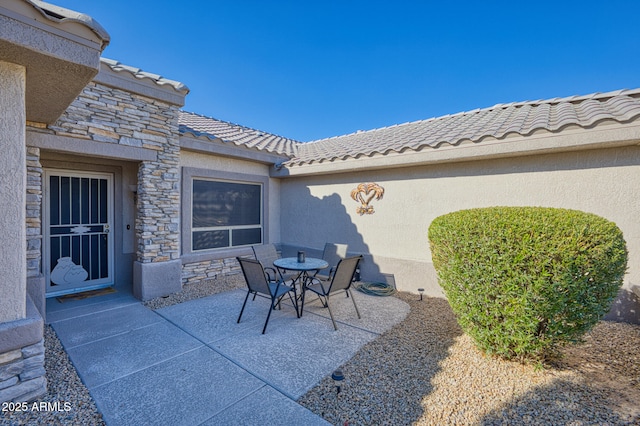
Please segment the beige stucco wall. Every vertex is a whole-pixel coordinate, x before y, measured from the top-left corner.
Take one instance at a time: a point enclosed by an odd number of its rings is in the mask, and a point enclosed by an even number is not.
[[[26,69],[22,66],[0,61],[0,144],[2,151],[0,158],[0,205],[4,207],[0,219],[0,233],[3,238],[0,259],[0,295],[0,323],[24,318],[26,314],[26,233],[25,213],[26,189],[25,105]]]
[[[370,253],[373,258],[364,269],[369,273],[394,273],[398,288],[414,292],[420,287],[426,288],[429,295],[442,296],[432,265],[427,235],[429,225],[434,218],[456,210],[497,205],[562,207],[591,212],[615,222],[623,231],[630,254],[626,290],[640,292],[640,147],[635,146],[478,161],[473,161],[324,176],[284,179],[282,185],[282,243],[321,248],[326,241],[348,243],[351,252]],[[356,213],[357,203],[350,198],[350,193],[360,182],[376,182],[385,188],[384,199],[372,202],[375,214],[361,216]]]

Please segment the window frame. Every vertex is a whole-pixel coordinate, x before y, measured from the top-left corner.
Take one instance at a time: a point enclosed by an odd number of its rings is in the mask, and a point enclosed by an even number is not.
[[[183,263],[193,262],[203,260],[227,258],[243,254],[252,246],[262,244],[268,240],[269,184],[269,177],[265,176],[241,173],[228,172],[190,167],[182,167],[182,218],[181,223],[182,233],[181,242]],[[194,180],[200,180],[217,181],[261,186],[261,210],[260,217],[261,221],[262,243],[254,244],[194,250],[193,245],[193,232],[199,228],[193,228],[193,186]],[[236,226],[218,228],[233,230]]]
[[[194,226],[192,218],[191,246],[193,252],[200,252],[208,250],[216,250],[233,248],[238,247],[251,246],[257,244],[262,244],[263,238],[263,185],[259,183],[254,183],[231,181],[227,180],[198,178],[194,177],[192,180],[192,201],[191,210],[193,218],[195,208],[193,200],[197,183],[204,183],[208,182],[216,184],[224,184],[234,185],[237,187],[245,187],[253,192],[257,190],[258,199],[251,199],[251,218],[251,223],[241,224],[212,225],[208,224],[205,226]],[[218,247],[195,248],[196,236],[197,233],[206,233],[209,232],[221,232],[226,234],[227,245]],[[234,241],[236,232],[242,230],[258,230],[260,235],[259,238],[260,241],[252,243],[238,244]],[[223,185],[220,189],[224,191],[228,191]],[[257,212],[252,209],[257,207]],[[256,206],[256,200],[259,205]]]

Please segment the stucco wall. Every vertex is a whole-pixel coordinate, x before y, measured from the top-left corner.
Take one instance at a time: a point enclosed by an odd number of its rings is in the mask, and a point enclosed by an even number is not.
[[[433,219],[445,213],[468,208],[503,205],[518,206],[544,206],[568,208],[591,212],[613,221],[622,229],[630,251],[629,270],[625,285],[627,291],[640,293],[640,203],[640,147],[626,147],[479,161],[464,162],[339,175],[284,179],[282,185],[282,243],[321,249],[326,241],[348,243],[351,252],[372,254],[363,272],[370,274],[368,279],[376,279],[375,273],[393,273],[399,290],[415,291],[423,286],[429,295],[442,296],[432,264],[427,235],[429,225]],[[359,216],[356,212],[357,203],[350,198],[350,193],[360,182],[376,182],[385,188],[384,199],[372,202],[375,214]]]
[[[2,151],[0,158],[0,205],[4,206],[0,219],[0,232],[3,238],[0,260],[0,295],[0,323],[24,318],[26,314],[26,231],[25,217],[26,183],[26,156],[24,123],[26,119],[25,101],[26,79],[26,69],[22,66],[0,61],[0,144]]]

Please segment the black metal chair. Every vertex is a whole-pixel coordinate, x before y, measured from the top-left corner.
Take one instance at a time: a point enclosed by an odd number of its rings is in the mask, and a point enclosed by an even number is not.
[[[322,259],[328,262],[329,266],[329,270],[322,270],[318,272],[313,276],[321,280],[327,281],[331,279],[336,268],[338,263],[347,256],[348,245],[344,244],[326,243],[323,252]]]
[[[272,311],[278,306],[285,295],[288,295],[296,311],[296,314],[299,319],[298,306],[294,287],[289,285],[281,278],[277,280],[271,280],[268,276],[260,262],[252,259],[237,257],[244,275],[248,287],[248,291],[243,304],[237,323],[239,323],[250,295],[254,294],[254,301],[257,294],[271,299],[271,304],[262,332],[264,335]],[[290,296],[292,291],[295,297]]]
[[[261,262],[270,280],[276,281],[280,278],[286,281],[291,280],[297,277],[297,273],[280,270],[273,265],[273,262],[279,258],[276,248],[273,244],[264,244],[252,246],[255,259]]]
[[[300,309],[300,316],[304,308],[304,300],[306,291],[310,291],[318,295],[324,307],[328,309],[335,330],[337,330],[337,326],[330,306],[329,299],[332,294],[343,290],[352,301],[358,317],[361,318],[358,308],[351,292],[351,286],[354,274],[358,264],[363,256],[356,256],[343,259],[339,262],[331,279],[326,281],[314,278],[305,286],[305,292],[303,292],[302,303]]]

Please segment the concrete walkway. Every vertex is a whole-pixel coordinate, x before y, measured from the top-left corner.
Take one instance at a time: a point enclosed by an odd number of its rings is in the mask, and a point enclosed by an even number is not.
[[[394,297],[376,297],[354,292],[363,319],[358,320],[350,299],[340,296],[332,298],[332,309],[338,322],[338,331],[334,331],[327,312],[315,297],[306,304],[303,318],[297,319],[292,305],[273,312],[265,335],[260,334],[269,308],[269,300],[261,298],[248,302],[240,324],[235,323],[247,291],[235,290],[152,311],[130,295],[120,292],[98,297],[61,303],[49,298],[47,305],[47,322],[51,324],[108,425],[238,425],[288,425],[292,424],[327,425],[326,421],[294,402],[350,358],[365,344],[404,319],[409,311],[407,304]]]

